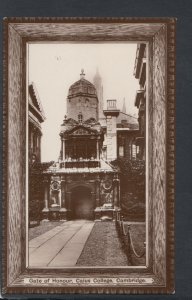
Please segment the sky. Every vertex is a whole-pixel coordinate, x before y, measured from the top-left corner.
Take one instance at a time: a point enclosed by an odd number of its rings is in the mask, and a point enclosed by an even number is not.
[[[121,111],[124,97],[126,104],[126,113],[137,116],[138,111],[134,104],[136,92],[139,88],[138,80],[133,75],[137,44],[123,43],[33,43],[29,44],[28,55],[28,79],[29,85],[32,81],[35,85],[44,110],[46,119],[42,126],[42,138],[41,155],[42,161],[57,161],[59,156],[60,148],[60,136],[59,138],[60,127],[66,113],[66,101],[69,88],[72,84],[80,79],[81,69],[84,69],[85,79],[92,82],[97,69],[102,79],[104,106],[107,99],[117,99],[117,106]]]

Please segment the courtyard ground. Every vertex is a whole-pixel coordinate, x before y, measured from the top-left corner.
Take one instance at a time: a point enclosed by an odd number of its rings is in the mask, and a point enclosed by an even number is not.
[[[94,221],[80,220],[75,221],[63,222],[60,226],[57,226],[50,230],[29,241],[29,267],[60,267],[75,266],[76,263],[82,251],[88,237],[94,225]]]
[[[128,260],[116,231],[114,222],[95,222],[83,220],[75,220],[77,221],[59,222],[49,222],[43,223],[36,227],[29,229],[29,267],[55,267],[78,266],[124,266],[128,265]],[[139,254],[143,249],[143,242],[145,239],[145,227],[144,223],[132,223],[131,228],[132,236],[135,247]],[[142,265],[146,262],[144,257],[141,259],[134,259],[134,265]]]
[[[35,238],[44,233],[52,229],[57,226],[59,226],[64,222],[59,221],[55,221],[53,222],[42,222],[37,226],[29,229],[29,241],[34,238]]]
[[[90,266],[126,266],[128,263],[126,255],[123,251],[115,226],[115,223],[110,221],[106,222],[96,222],[87,241],[79,258],[76,265],[83,266],[85,265]]]

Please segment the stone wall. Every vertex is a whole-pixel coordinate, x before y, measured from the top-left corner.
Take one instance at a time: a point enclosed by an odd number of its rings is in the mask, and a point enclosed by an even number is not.
[[[94,97],[89,97],[88,95],[86,96],[76,96],[67,100],[67,117],[70,118],[74,119],[78,121],[78,116],[80,112],[82,113],[83,117],[83,121],[84,121],[90,118],[98,119],[98,101],[96,96]]]
[[[107,152],[107,160],[111,161],[116,159],[117,157],[117,145],[116,128],[116,116],[112,116],[108,115],[106,118],[107,132],[106,136]]]

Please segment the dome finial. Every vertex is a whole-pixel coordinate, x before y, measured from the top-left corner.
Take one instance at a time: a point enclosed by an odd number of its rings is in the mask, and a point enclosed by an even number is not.
[[[81,69],[81,71],[80,78],[83,79],[84,79],[85,76],[84,69]]]

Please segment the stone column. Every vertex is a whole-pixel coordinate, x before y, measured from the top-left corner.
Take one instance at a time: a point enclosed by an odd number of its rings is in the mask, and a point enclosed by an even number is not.
[[[62,138],[62,160],[65,160],[65,140],[66,139]]]
[[[99,140],[97,138],[96,142],[97,150],[96,149],[97,153],[97,160],[101,159],[100,158],[99,147]]]
[[[49,193],[49,183],[48,179],[44,179],[44,207],[42,211],[43,219],[43,221],[49,221],[48,216],[49,218],[49,209],[48,205]]]
[[[94,211],[95,215],[95,220],[100,220],[101,216],[100,201],[100,179],[97,179],[95,182],[96,199],[96,207]]]
[[[69,191],[67,192],[66,193],[67,207],[66,206],[67,212],[67,220],[71,219],[71,192]]]
[[[114,179],[113,180],[113,200],[114,206],[113,215],[113,219],[114,221],[117,217],[117,215],[120,211],[120,180],[116,178]]]
[[[41,134],[40,132],[39,139],[39,159],[41,163]]]
[[[100,205],[100,180],[98,179],[95,181],[96,185],[96,207],[99,207]]]
[[[59,213],[60,215],[60,220],[62,221],[66,221],[67,219],[67,210],[65,204],[66,206],[65,191],[65,180],[63,179],[61,179],[61,191],[60,189],[61,197],[61,204]]]
[[[61,198],[61,188],[58,192],[59,204],[60,208],[61,206],[62,201]]]
[[[107,110],[105,110],[103,111],[105,116],[106,116],[107,129],[106,135],[107,153],[107,160],[110,161],[115,160],[117,157],[117,139],[116,124],[116,120],[119,114],[119,111],[116,107],[116,100],[107,100]]]

